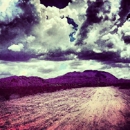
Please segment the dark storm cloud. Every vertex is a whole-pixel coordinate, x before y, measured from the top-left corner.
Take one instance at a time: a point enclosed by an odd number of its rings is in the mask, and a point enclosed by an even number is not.
[[[130,36],[123,36],[123,39],[126,44],[130,44]]]
[[[80,52],[75,51],[77,50],[71,49],[64,50],[60,49],[62,48],[49,50],[45,53],[38,54],[38,52],[33,52],[28,49],[27,47],[26,51],[16,52],[9,50],[3,49],[5,50],[0,50],[0,60],[13,61],[27,61],[32,58],[36,58],[45,60],[56,61],[61,61],[73,59],[76,57],[79,59],[89,60],[90,59],[98,60],[108,62],[106,61],[121,62],[130,62],[129,58],[121,58],[120,56],[120,52],[115,52],[103,50],[103,48],[114,48],[114,43],[111,43],[107,45],[105,39],[103,42],[101,40],[97,39],[95,43],[93,43],[98,45],[96,46],[92,46],[94,47],[98,50],[102,49],[100,53],[97,53],[92,50],[93,48],[90,48],[86,49],[87,47],[83,49],[81,49],[82,48],[83,40],[87,38],[88,36],[89,31],[91,31],[91,26],[93,29],[93,25],[97,25],[102,26],[101,22],[110,21],[114,21],[115,19],[115,15],[111,16],[113,17],[108,17],[108,14],[110,14],[111,6],[112,3],[109,2],[109,0],[103,1],[105,0],[98,0],[91,2],[93,1],[88,0],[88,7],[86,10],[86,19],[81,28],[79,32],[78,39],[76,43],[76,45],[82,45],[78,47],[82,50]],[[27,34],[27,38],[33,26],[39,22],[39,18],[37,13],[36,12],[35,6],[30,3],[30,0],[19,0],[20,1],[16,4],[22,11],[23,9],[23,13],[21,13],[19,17],[14,17],[13,21],[7,22],[3,22],[3,20],[0,24],[1,31],[0,38],[0,44],[4,45],[5,49],[9,47],[8,43],[13,39],[22,35]],[[120,21],[122,21],[126,18],[128,13],[129,13],[130,2],[126,1],[127,0],[122,0],[121,3],[120,12],[119,10]],[[65,5],[65,1],[50,0],[48,1],[41,0],[41,4],[42,3],[47,6],[55,6],[57,7],[56,3]],[[77,30],[78,26],[75,22],[74,20],[67,16],[67,20],[68,24],[72,24],[73,25],[73,29]],[[41,44],[37,42],[38,40],[33,42],[32,44],[32,40],[29,44],[28,47],[32,47],[29,45],[37,44]],[[101,31],[101,33],[105,32],[105,27],[99,31]],[[55,35],[55,27],[53,30],[53,28],[49,30],[52,31]],[[128,38],[124,39],[124,41],[129,42],[129,36]],[[42,28],[41,30],[37,30],[39,31],[38,36],[41,32],[42,35]],[[45,48],[46,49],[47,48],[41,45],[41,48]],[[66,4],[66,7],[68,4],[69,0],[68,0]],[[43,35],[40,40],[43,38],[44,40],[44,35]],[[54,28],[56,24],[52,24]],[[54,42],[54,38],[52,38],[53,43]],[[25,47],[24,43],[22,42],[23,46]],[[93,41],[93,38],[89,39]],[[99,47],[100,48],[96,48],[97,46]],[[44,41],[40,42],[43,43]],[[97,42],[101,41],[100,43]],[[48,39],[47,42],[49,41]],[[90,41],[85,41],[88,42]],[[18,43],[13,43],[16,44]],[[59,45],[54,45],[57,46]],[[37,50],[37,45],[36,48]]]
[[[37,23],[38,23],[38,17],[35,11],[35,7],[30,2],[30,0],[19,0],[19,1],[16,6],[20,8],[22,11],[23,9],[23,13],[19,14],[19,15],[18,17],[16,13],[16,16],[11,16],[15,18],[14,19],[10,21],[6,18],[5,21],[0,21],[0,27],[1,31],[0,36],[0,42],[1,40],[0,44],[5,44],[9,42],[16,37],[23,35],[23,33],[25,34],[29,34],[29,32],[30,32],[33,25]]]
[[[106,62],[103,62],[104,66],[102,68],[103,70],[110,69],[114,69],[112,68],[116,69],[119,68],[119,72],[120,71],[124,69],[126,69],[130,67],[129,63],[125,63],[119,62],[117,63],[110,61]],[[125,72],[122,71],[123,76]],[[128,71],[128,70],[127,69],[127,71]]]
[[[25,22],[26,25],[27,23],[30,24],[34,24],[39,22],[38,15],[36,12],[36,10],[33,4],[30,3],[30,0],[20,0],[19,4],[18,5],[24,12],[25,13],[21,15],[20,19],[24,22]]]
[[[130,12],[127,16],[126,20],[128,20],[130,17]]]
[[[128,18],[128,14],[130,13],[130,1],[128,0],[121,0],[121,5],[119,15],[122,23],[126,21],[125,20]]]
[[[94,23],[99,23],[103,20],[107,20],[108,18],[106,15],[104,19],[103,16],[98,16],[99,13],[102,12],[105,14],[108,13],[110,13],[110,7],[111,9],[110,4],[110,2],[109,1],[105,1],[105,2],[102,0],[97,0],[94,2],[90,2],[92,1],[88,0],[88,6],[89,6],[86,12],[87,18],[87,24],[90,25]],[[106,8],[108,8],[106,11],[105,7],[106,9],[105,5],[106,3],[107,5],[106,6],[109,6]]]
[[[65,50],[65,51],[60,48],[53,50],[49,50],[48,53],[44,54],[40,54],[38,55],[40,59],[48,60],[55,61],[61,61],[73,59],[73,57],[71,57],[71,54],[76,55],[76,52],[75,51],[71,49]],[[43,58],[40,58],[41,57]]]
[[[111,9],[110,3],[109,1],[105,1],[105,2],[102,0],[96,0],[95,2],[91,2],[90,0],[88,2],[88,9],[86,11],[86,15],[87,19],[86,19],[81,27],[79,34],[79,37],[76,43],[76,45],[81,45],[83,44],[83,40],[87,37],[87,33],[89,32],[88,27],[91,26],[96,23],[97,24],[98,24],[102,21],[105,21],[109,19],[107,15],[108,14],[110,13],[110,9]],[[103,13],[103,17],[102,14],[100,17],[100,13]],[[114,18],[113,19],[114,21]]]
[[[70,60],[74,58],[72,57],[76,55],[76,54],[75,50],[70,49],[66,50],[62,50],[61,48],[57,48],[59,49],[50,50],[46,53],[42,54],[42,53],[37,55],[39,58],[40,59],[54,61],[61,61]]]
[[[79,60],[80,59],[85,59],[83,60],[87,59],[85,60],[92,59],[93,59],[101,61],[118,61],[119,59],[119,55],[117,53],[111,52],[106,52],[108,51],[105,52],[97,53],[91,50],[84,49],[82,50],[81,51],[78,55]]]
[[[115,52],[117,53],[110,51],[104,51],[99,53],[99,52],[97,53],[92,50],[90,50],[84,47],[80,52],[76,52],[76,50],[69,49],[65,51],[63,51],[63,50],[59,48],[60,49],[51,50],[46,53],[37,55],[38,58],[40,59],[54,61],[62,61],[74,59],[74,57],[76,57],[80,60],[96,60],[100,62],[104,62],[106,64],[112,63],[110,64],[115,63],[120,63],[118,62],[125,63],[129,63],[130,61],[130,59],[128,58],[124,58],[120,56],[120,52]],[[80,62],[75,62],[71,64],[71,66],[75,67],[81,64],[80,63]]]
[[[59,48],[60,49],[52,50],[47,51],[49,52],[38,54],[35,52],[30,50],[26,51],[22,50],[24,51],[17,52],[5,49],[1,50],[0,53],[0,60],[9,61],[27,61],[33,58],[37,58],[41,60],[59,61],[63,61],[73,59],[73,55],[72,57],[71,54],[76,55],[76,52],[73,50],[69,50],[71,49],[64,51],[63,50]]]
[[[45,5],[46,7],[50,6],[54,6],[61,9],[67,6],[69,2],[73,1],[71,0],[40,0],[41,4]]]
[[[75,45],[79,46],[79,48],[82,48],[80,52],[76,54],[79,59],[89,60],[90,59],[106,62],[110,61],[114,63],[119,62],[125,63],[129,63],[130,61],[130,57],[128,53],[127,44],[129,44],[130,43],[130,39],[129,35],[126,35],[130,32],[126,29],[127,27],[123,25],[129,17],[130,11],[130,1],[124,0],[118,1],[117,3],[113,1],[112,2],[108,0],[104,1],[105,0],[98,0],[94,1],[88,1],[88,7],[86,11],[86,19],[80,28],[76,43]],[[98,52],[94,51],[94,49],[96,49],[100,51]],[[102,39],[105,38],[107,39]],[[123,43],[125,42],[126,44]]]
[[[16,52],[9,50],[4,49],[0,51],[0,60],[7,61],[27,61],[31,59],[32,58],[37,58],[36,54],[34,54],[34,53],[29,51],[27,52],[22,51],[20,52]]]
[[[98,53],[94,52],[95,51],[89,50],[84,48],[84,49],[81,50],[81,52],[77,53],[78,58],[84,60],[92,60],[90,59],[101,61],[107,64],[114,63],[120,63],[118,62],[125,63],[129,63],[130,62],[130,58],[123,58],[120,56],[120,52],[115,52],[117,53],[110,51],[112,52],[108,51],[109,52],[106,51]]]
[[[130,1],[128,0],[121,0],[120,4],[119,13],[118,12],[119,18],[117,22],[115,22],[115,26],[117,26],[117,28],[116,28],[112,31],[109,33],[117,33],[119,27],[121,27],[130,17]],[[115,17],[117,15],[116,13]]]
[[[127,20],[130,18],[130,1],[128,0],[121,0],[120,4],[119,13],[118,14],[120,18],[119,19],[115,24],[117,27],[118,28],[114,28],[116,29],[111,32],[111,33],[115,33],[119,30],[117,29],[122,26],[126,21]],[[126,42],[127,42],[127,41],[126,40]]]
[[[121,0],[120,6],[118,14],[114,14],[113,14],[112,18],[109,18],[108,15],[110,13],[111,7],[111,3],[107,0],[106,1],[100,0],[96,0],[95,2],[91,2],[90,0],[88,2],[88,9],[86,11],[86,16],[87,18],[81,27],[78,38],[76,44],[77,45],[81,45],[83,44],[83,40],[87,37],[88,31],[89,33],[88,27],[92,26],[94,24],[99,24],[100,22],[110,20],[111,22],[114,21],[116,22],[114,24],[113,26],[118,26],[113,30],[109,32],[111,33],[116,33],[118,31],[118,27],[122,26],[126,20],[130,17],[130,1],[128,0]],[[118,21],[115,21],[116,20],[116,16],[119,15],[119,17],[120,17]],[[99,15],[97,14],[101,13],[102,11],[103,15]]]

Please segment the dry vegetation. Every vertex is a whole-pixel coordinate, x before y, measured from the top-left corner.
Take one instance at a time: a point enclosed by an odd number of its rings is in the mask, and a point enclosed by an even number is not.
[[[59,91],[51,93],[38,94],[33,96],[27,96],[22,98],[10,100],[11,101],[6,101],[0,102],[0,130],[57,130],[129,130],[130,126],[130,97],[122,92],[120,92],[117,88],[111,87],[100,87],[96,88],[78,88],[69,90]]]

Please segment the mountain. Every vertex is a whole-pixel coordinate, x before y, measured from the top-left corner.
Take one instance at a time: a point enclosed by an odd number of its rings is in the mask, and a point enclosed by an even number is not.
[[[119,78],[118,83],[120,87],[120,89],[130,89],[130,79],[120,79]]]
[[[39,77],[34,77],[18,76],[13,76],[9,77],[0,79],[0,100],[4,100],[5,99],[7,100],[11,98],[15,98],[22,97],[27,95],[31,95],[41,92],[45,92],[47,88],[48,85],[47,81]]]
[[[2,99],[3,101],[3,96],[5,99],[9,99],[16,98],[39,93],[48,92],[52,92],[57,91],[63,89],[63,90],[68,89],[75,88],[88,87],[115,86],[122,86],[119,88],[130,88],[128,87],[130,84],[130,80],[120,79],[117,78],[113,75],[107,72],[94,70],[86,70],[82,72],[75,72],[77,71],[67,73],[61,76],[55,77],[57,78],[43,79],[39,77],[30,76],[32,77],[20,76],[13,76],[5,78],[0,79],[0,100]]]
[[[47,81],[39,77],[35,77],[31,76],[32,77],[20,76],[13,76],[9,77],[0,79],[0,87],[6,88],[7,87],[28,87],[37,86],[35,87],[40,86],[44,86],[47,82]]]
[[[47,81],[52,84],[63,84],[82,85],[80,86],[85,85],[91,86],[95,85],[97,86],[98,85],[104,86],[105,85],[109,85],[117,83],[118,79],[113,75],[107,72],[94,70],[86,70],[83,72],[79,72],[73,71],[75,72],[70,72],[62,76],[59,76],[55,78],[48,79]]]

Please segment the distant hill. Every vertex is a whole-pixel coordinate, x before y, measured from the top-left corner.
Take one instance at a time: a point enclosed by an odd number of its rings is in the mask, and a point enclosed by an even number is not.
[[[93,87],[104,86],[102,87],[109,86],[118,86],[121,88],[130,88],[130,80],[120,79],[117,78],[113,75],[107,72],[94,70],[86,70],[83,72],[75,72],[77,71],[67,73],[61,76],[55,77],[57,78],[44,79],[37,77],[31,76],[33,77],[19,76],[13,76],[5,78],[0,79],[0,100],[6,100],[14,98],[22,97],[28,95],[45,92],[51,92],[63,89],[63,90],[67,89],[85,87]]]
[[[34,77],[18,76],[13,76],[9,77],[0,79],[0,100],[3,99],[3,100],[5,99],[7,100],[11,98],[23,97],[23,96],[35,94],[41,92],[45,92],[47,88],[48,85],[47,81],[39,77]]]
[[[120,87],[120,89],[130,89],[130,79],[120,79],[119,78],[118,83]]]
[[[47,81],[39,77],[35,77],[31,76],[32,77],[20,76],[13,76],[9,77],[0,79],[0,87],[5,87],[3,88],[10,87],[25,87],[40,86],[44,86],[47,82]]]
[[[91,86],[95,85],[97,86],[98,85],[104,86],[105,85],[109,85],[117,83],[118,79],[113,75],[107,72],[94,70],[86,70],[83,72],[79,72],[73,71],[75,72],[70,72],[62,76],[59,76],[55,78],[48,79],[47,81],[52,84],[69,84],[82,85],[80,86],[85,85]]]

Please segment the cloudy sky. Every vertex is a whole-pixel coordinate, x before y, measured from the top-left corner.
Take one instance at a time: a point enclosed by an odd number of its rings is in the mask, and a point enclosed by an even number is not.
[[[55,77],[64,74],[68,72],[90,70],[100,70],[109,72],[113,74],[119,78],[130,78],[130,18],[130,1],[126,0],[71,0],[66,0],[62,1],[56,0],[47,0],[49,1],[41,0],[10,0],[6,1],[4,0],[0,0],[0,78],[9,76],[14,75],[37,76],[45,78]]]

